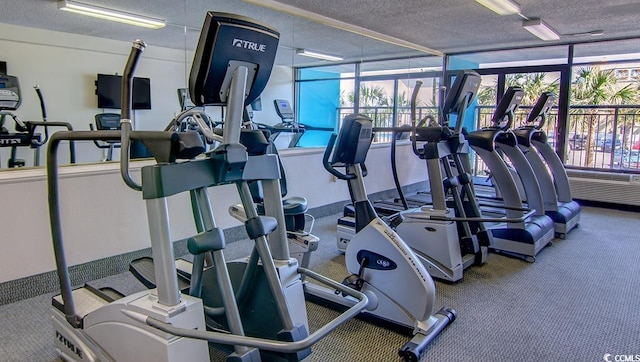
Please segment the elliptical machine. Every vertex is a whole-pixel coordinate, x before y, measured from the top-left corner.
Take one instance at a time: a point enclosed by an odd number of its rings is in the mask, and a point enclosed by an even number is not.
[[[430,187],[431,205],[405,211],[400,214],[403,220],[396,226],[396,230],[420,257],[432,276],[452,283],[462,279],[464,269],[472,265],[480,265],[486,262],[488,249],[493,243],[492,235],[486,229],[483,222],[489,219],[483,219],[473,193],[470,175],[466,172],[462,155],[468,153],[468,145],[462,131],[463,119],[470,104],[476,96],[481,80],[477,73],[468,71],[459,73],[445,100],[440,124],[428,116],[417,125],[414,115],[412,145],[414,153],[426,162]],[[457,118],[455,127],[450,128],[449,118],[454,114]],[[416,99],[421,83],[417,81],[412,99]],[[412,114],[415,114],[415,101],[413,101]],[[417,142],[422,142],[422,148],[417,147]],[[451,204],[447,198],[446,195],[451,195]],[[458,172],[453,172],[452,163]]]
[[[205,150],[198,133],[192,132],[131,131],[131,86],[134,68],[145,45],[139,39],[134,44],[123,75],[121,131],[92,131],[58,132],[51,137],[47,162],[51,229],[61,294],[53,297],[53,322],[56,333],[56,346],[65,359],[79,361],[202,361],[209,360],[208,342],[232,347],[232,352],[227,361],[256,361],[273,356],[274,360],[298,361],[308,355],[310,346],[361,311],[370,303],[365,295],[298,266],[289,256],[286,243],[276,244],[266,237],[272,233],[283,234],[277,162],[274,156],[249,158],[246,149],[239,142],[242,108],[263,89],[273,65],[279,34],[273,29],[240,16],[208,12],[196,52],[190,80],[194,103],[199,104],[225,103],[228,108],[221,144],[204,158],[194,159]],[[72,290],[63,244],[58,188],[57,149],[61,140],[121,140],[121,171],[124,182],[131,188],[142,192],[147,208],[157,288],[122,297],[86,287]],[[247,211],[246,231],[257,245],[248,264],[228,266],[222,253],[225,243],[223,231],[216,226],[207,187],[234,184]],[[180,293],[174,265],[167,201],[168,197],[188,190],[191,195],[197,234],[189,239],[188,246],[197,257],[189,296]],[[355,298],[356,303],[344,313],[312,333],[308,333],[301,274]],[[131,140],[141,140],[157,160],[158,164],[142,167],[142,183],[138,184],[129,173],[129,144]],[[274,217],[258,216],[252,203],[247,180],[265,180]],[[243,305],[234,291],[231,270],[243,270],[238,294],[245,294],[251,303]],[[226,331],[205,331],[205,311],[208,318],[215,319]],[[207,252],[213,255],[215,267],[203,274],[202,263]],[[257,329],[266,328],[268,335],[248,336],[250,317]],[[258,52],[242,45],[255,43],[264,46],[265,52]],[[203,301],[208,295],[213,303],[204,308]],[[202,281],[215,278],[215,285]]]
[[[33,86],[40,104],[42,117],[41,121],[21,121],[18,116],[11,112],[17,110],[22,101],[20,88],[18,78],[14,76],[0,73],[0,147],[11,147],[10,156],[7,163],[8,168],[24,167],[26,164],[25,159],[17,159],[17,147],[28,147],[34,150],[33,155],[33,166],[40,166],[40,147],[46,144],[49,139],[49,127],[61,127],[71,131],[73,128],[71,124],[67,122],[53,121],[48,121],[44,98],[38,85]],[[69,142],[69,156],[71,164],[75,164],[75,146],[74,142]],[[12,118],[15,124],[15,132],[11,133],[4,125],[7,117]],[[44,137],[35,131],[41,126],[44,130]],[[0,69],[5,69],[4,64]]]
[[[351,274],[343,283],[367,295],[372,302],[364,314],[413,330],[413,339],[399,349],[399,355],[406,361],[418,361],[424,355],[426,346],[448,325],[456,319],[456,312],[451,309],[443,308],[434,313],[435,295],[435,286],[427,271],[417,257],[399,236],[379,217],[368,199],[363,178],[366,174],[364,163],[372,138],[372,120],[364,115],[349,115],[343,119],[338,136],[332,134],[324,154],[323,163],[326,170],[337,178],[348,182],[350,195],[356,211],[355,216],[356,232],[347,246],[345,254],[346,267]],[[324,300],[344,306],[353,304],[352,299],[306,282],[305,289],[307,293]],[[345,167],[345,173],[339,171],[337,167]]]

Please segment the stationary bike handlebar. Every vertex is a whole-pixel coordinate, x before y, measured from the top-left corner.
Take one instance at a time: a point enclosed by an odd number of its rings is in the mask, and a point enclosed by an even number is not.
[[[323,159],[323,166],[329,173],[342,180],[348,180],[356,178],[356,175],[343,173],[339,172],[329,160],[335,144],[337,137],[336,133],[332,133],[329,140],[324,152]]]
[[[335,164],[339,167],[345,167],[348,171],[349,165],[341,163],[331,163],[329,160],[335,144],[337,137],[336,133],[332,133],[329,140],[323,156],[323,164],[325,169],[330,173],[339,179],[344,180],[352,180],[358,177],[354,174],[346,173],[342,173],[335,169]],[[364,163],[359,163],[362,171],[362,177],[366,177],[368,173],[367,169]]]

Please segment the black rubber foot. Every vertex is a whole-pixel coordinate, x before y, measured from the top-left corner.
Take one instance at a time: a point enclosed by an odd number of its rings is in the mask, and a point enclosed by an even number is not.
[[[457,317],[457,311],[451,308],[443,307],[436,313],[438,314],[446,316],[449,320],[449,323],[451,323],[455,321]]]

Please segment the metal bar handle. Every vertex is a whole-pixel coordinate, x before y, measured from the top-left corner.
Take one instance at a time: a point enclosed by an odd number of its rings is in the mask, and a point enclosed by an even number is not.
[[[278,352],[289,353],[299,351],[307,348],[313,345],[344,323],[358,314],[363,310],[369,306],[369,300],[366,295],[351,288],[345,286],[319,274],[304,268],[298,268],[298,272],[308,277],[357,299],[359,301],[337,317],[315,331],[305,338],[301,340],[293,342],[286,342],[260,338],[240,336],[217,332],[211,332],[180,328],[145,315],[129,311],[123,311],[124,314],[133,319],[170,334],[184,337],[211,341],[217,343],[233,345],[240,345]]]
[[[417,147],[417,142],[416,138],[417,132],[417,116],[416,118],[417,99],[419,92],[421,85],[422,87],[423,81],[417,80],[415,85],[413,91],[411,99],[411,119],[412,125],[413,137],[411,137],[412,141],[412,146],[413,150],[416,155],[420,155],[421,154]]]
[[[133,43],[131,49],[123,74],[122,81],[121,103],[122,109],[120,124],[121,124],[121,132],[120,165],[121,175],[126,185],[135,190],[142,191],[142,185],[133,180],[129,172],[129,150],[130,142],[129,133],[132,129],[131,122],[132,85],[133,75],[138,61],[146,46],[145,42],[137,38]]]

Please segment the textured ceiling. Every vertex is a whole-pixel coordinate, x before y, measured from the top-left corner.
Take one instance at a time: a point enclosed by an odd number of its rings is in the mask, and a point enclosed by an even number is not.
[[[316,65],[318,61],[294,55],[294,48],[306,48],[342,56],[349,61],[410,56],[423,54],[414,50],[368,38],[239,0],[80,0],[87,3],[165,19],[169,25],[161,30],[149,30],[86,17],[57,10],[57,0],[2,0],[0,23],[5,23],[120,40],[143,39],[150,45],[192,50],[195,46],[205,12],[209,10],[237,13],[257,19],[278,29],[282,34],[277,63],[283,65]],[[406,0],[400,1],[378,0],[282,0],[278,2],[351,24],[445,53],[469,52],[500,48],[511,48],[544,44],[521,27],[522,18],[517,15],[499,16],[472,0]],[[640,37],[640,2],[619,0],[517,0],[521,5],[523,15],[531,18],[540,17],[564,36],[556,43],[582,42],[596,39],[589,36],[572,36],[567,35],[601,29],[605,33],[597,39]],[[636,51],[638,42],[632,42],[627,46],[618,47],[619,51]]]

